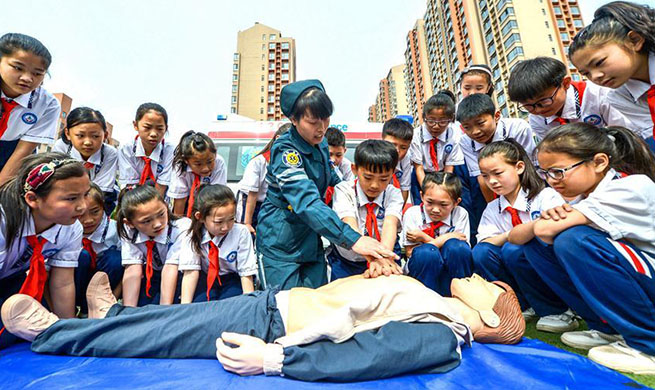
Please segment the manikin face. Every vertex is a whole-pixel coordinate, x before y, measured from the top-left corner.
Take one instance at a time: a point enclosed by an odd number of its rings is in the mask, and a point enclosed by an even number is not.
[[[451,290],[452,296],[459,299],[470,307],[478,311],[488,310],[492,310],[499,296],[505,291],[500,287],[484,279],[477,274],[473,274],[470,278],[456,278],[451,281]]]

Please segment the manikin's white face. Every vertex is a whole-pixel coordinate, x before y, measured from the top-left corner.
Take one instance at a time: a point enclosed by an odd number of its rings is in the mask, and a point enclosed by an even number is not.
[[[487,281],[475,273],[472,277],[453,279],[451,283],[451,290],[452,296],[459,299],[470,307],[479,311],[486,310],[492,310],[498,298],[504,291],[501,287]]]

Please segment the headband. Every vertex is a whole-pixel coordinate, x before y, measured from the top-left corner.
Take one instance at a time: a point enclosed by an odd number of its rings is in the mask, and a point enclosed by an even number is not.
[[[462,73],[462,76],[472,71],[481,71],[489,75],[492,80],[493,80],[493,76],[492,72],[488,69],[482,66],[477,65],[473,65],[471,66],[466,68],[462,70],[461,75]]]
[[[36,166],[29,172],[25,181],[23,189],[25,194],[29,191],[34,191],[42,185],[55,173],[56,169],[66,164],[78,162],[78,160],[70,159],[59,160],[55,159],[47,163],[43,163]]]

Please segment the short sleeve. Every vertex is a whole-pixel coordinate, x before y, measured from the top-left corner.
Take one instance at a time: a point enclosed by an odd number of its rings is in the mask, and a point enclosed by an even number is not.
[[[140,176],[140,172],[138,172],[136,167],[133,163],[134,157],[131,151],[130,145],[124,145],[119,148],[118,153],[118,159],[119,181],[120,187],[122,188],[129,185],[138,184]]]
[[[60,105],[57,99],[47,93],[46,96],[51,99],[42,116],[38,120],[36,124],[31,127],[26,133],[22,135],[20,139],[24,141],[37,143],[50,144],[54,143],[54,139],[56,134],[57,124],[61,111]]]
[[[487,205],[482,215],[478,228],[477,241],[478,243],[482,241],[487,238],[492,237],[504,233],[500,228],[497,222],[498,217],[497,206],[498,198]]]
[[[414,134],[410,146],[409,150],[410,158],[411,163],[416,164],[423,165],[423,154],[421,140],[421,134],[423,128],[419,127],[414,130]]]
[[[445,161],[445,165],[449,165],[453,166],[460,165],[464,164],[464,156],[462,151],[458,140],[453,140],[448,142],[452,147],[452,149],[446,156]]]
[[[401,247],[409,246],[417,244],[417,243],[407,240],[407,233],[411,231],[418,230],[420,227],[421,222],[420,213],[421,211],[419,206],[413,206],[407,210],[402,219]]]
[[[259,192],[262,174],[263,170],[265,175],[266,166],[264,156],[258,155],[251,159],[246,166],[240,184],[240,189],[246,193],[251,192]],[[264,163],[261,163],[263,159]]]
[[[78,267],[78,261],[82,248],[83,229],[81,224],[78,220],[73,225],[61,227],[67,230],[67,234],[62,237],[61,236],[57,239],[62,241],[63,247],[47,261],[47,265],[52,267],[73,268]]]
[[[187,178],[189,175],[187,171],[180,174],[176,168],[173,171],[174,173],[171,180],[171,184],[168,190],[167,194],[170,198],[175,199],[180,199],[185,198],[189,196],[190,191]]]
[[[389,199],[385,203],[385,216],[395,216],[399,222],[402,220],[402,213],[404,202],[402,195],[401,190],[390,185],[387,187],[388,195]]]
[[[192,236],[190,232],[186,231],[187,232],[182,233],[178,239],[180,240],[180,252],[178,268],[179,271],[194,270],[201,271],[201,256],[196,253],[193,246]]]
[[[237,271],[240,277],[256,275],[258,270],[257,263],[257,258],[254,251],[252,238],[249,232],[245,227],[239,230],[239,244],[237,256]]]
[[[353,190],[354,182],[342,182],[335,187],[333,198],[333,209],[341,221],[342,219],[348,217],[357,218],[357,203],[355,191]]]
[[[116,149],[109,145],[103,145],[105,157],[100,170],[93,180],[93,182],[99,186],[104,192],[108,192],[113,191],[116,179],[116,171],[118,167],[118,154]]]
[[[158,165],[162,165],[162,170],[157,175],[157,180],[156,180],[159,185],[166,186],[170,185],[171,179],[173,172],[173,168],[172,164],[174,155],[174,148],[171,144],[165,143],[164,146],[164,150],[162,158]],[[159,171],[159,166],[157,168]]]
[[[121,238],[121,249],[122,265],[140,264],[144,264],[144,253],[139,249],[138,244],[132,242],[124,238]]]

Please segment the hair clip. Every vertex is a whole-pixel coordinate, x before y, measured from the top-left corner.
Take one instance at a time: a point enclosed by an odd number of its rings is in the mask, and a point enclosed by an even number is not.
[[[46,163],[38,164],[28,174],[24,184],[24,193],[38,189],[42,185],[55,173],[56,169],[69,163],[79,162],[74,159],[56,160],[56,159]]]

